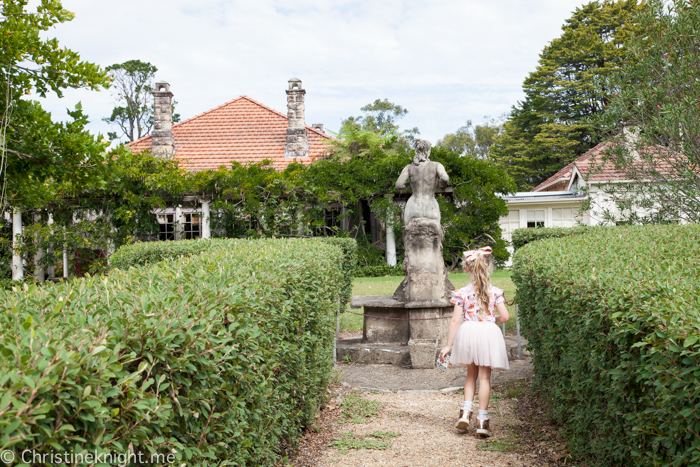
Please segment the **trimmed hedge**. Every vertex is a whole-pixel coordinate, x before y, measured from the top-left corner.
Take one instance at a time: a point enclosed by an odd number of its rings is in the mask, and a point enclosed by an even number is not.
[[[318,240],[340,248],[343,254],[343,258],[340,266],[344,276],[343,286],[341,288],[341,301],[344,303],[349,303],[352,297],[353,277],[357,263],[358,251],[357,241],[353,238],[337,237],[317,237]]]
[[[40,454],[54,452],[127,453],[131,445],[136,453],[175,453],[176,460],[192,465],[273,465],[279,459],[281,447],[295,444],[302,428],[311,423],[325,393],[331,369],[337,299],[343,285],[342,254],[336,246],[313,240],[267,240],[219,240],[216,248],[201,254],[123,271],[116,270],[106,277],[88,277],[67,283],[42,287],[29,286],[26,292],[0,292],[0,450],[11,449],[18,454],[29,448]]]
[[[118,269],[126,269],[170,259],[193,256],[226,245],[229,240],[223,239],[200,239],[198,240],[186,240],[162,242],[141,242],[128,245],[122,247],[110,257],[110,267]],[[353,238],[333,237],[318,237],[314,239],[340,248],[343,254],[339,267],[343,272],[345,280],[341,288],[340,299],[345,303],[350,301],[352,294],[352,280],[357,260],[357,243]]]
[[[515,251],[516,250],[533,241],[551,238],[559,238],[572,235],[578,235],[586,233],[590,231],[591,227],[581,225],[574,227],[566,228],[562,227],[544,228],[523,228],[514,230],[512,234],[512,243]]]
[[[513,274],[524,332],[529,341],[538,385],[551,401],[551,410],[567,434],[573,455],[593,460],[593,465],[650,466],[700,466],[700,252],[700,225],[680,226],[608,227],[590,229],[587,234],[539,241],[519,250],[515,257]]]
[[[222,240],[209,240],[200,239],[196,240],[163,241],[149,242],[139,242],[123,246],[109,257],[109,263],[111,268],[126,269],[130,267],[141,266],[165,260],[196,255],[217,247]]]

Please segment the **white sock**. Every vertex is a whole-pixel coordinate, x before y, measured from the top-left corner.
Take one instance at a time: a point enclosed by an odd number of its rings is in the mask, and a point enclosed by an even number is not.
[[[473,401],[464,401],[463,404],[463,410],[466,411],[472,411],[473,405]]]
[[[481,420],[485,420],[489,419],[488,412],[487,410],[479,410],[477,418]]]

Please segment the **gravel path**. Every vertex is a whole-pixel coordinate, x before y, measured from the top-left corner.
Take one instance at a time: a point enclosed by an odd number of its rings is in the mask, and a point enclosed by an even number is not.
[[[384,404],[378,415],[361,424],[335,424],[335,436],[350,431],[357,435],[368,435],[373,432],[380,431],[401,433],[398,437],[392,439],[393,445],[385,450],[350,450],[345,454],[340,454],[336,448],[330,447],[323,450],[316,465],[325,467],[338,466],[356,467],[361,466],[431,467],[458,466],[536,466],[548,465],[534,455],[524,453],[483,450],[512,443],[511,431],[519,422],[512,412],[513,408],[512,399],[502,399],[496,396],[490,411],[491,422],[494,436],[487,441],[477,438],[473,432],[465,433],[453,428],[463,398],[462,394],[450,393],[410,394],[402,393],[376,393],[364,392],[363,398]],[[347,394],[347,389],[340,394]]]
[[[336,371],[341,371],[343,383],[354,388],[377,388],[391,390],[438,390],[451,387],[464,387],[467,371],[465,367],[451,367],[447,375],[438,376],[435,369],[413,369],[396,365],[372,365],[371,364],[336,364]],[[533,371],[530,357],[522,360],[510,360],[510,371],[492,371],[492,385],[533,378]]]

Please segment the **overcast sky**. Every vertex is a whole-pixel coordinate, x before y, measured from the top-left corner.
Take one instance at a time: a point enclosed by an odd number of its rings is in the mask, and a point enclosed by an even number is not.
[[[523,97],[521,85],[528,73],[534,70],[543,47],[561,34],[561,26],[582,0],[375,0],[371,1],[325,0],[228,0],[63,0],[64,7],[76,14],[76,18],[48,32],[85,59],[105,66],[133,59],[151,62],[159,69],[155,79],[169,82],[182,118],[189,118],[244,94],[285,114],[287,79],[298,76],[306,90],[306,123],[324,123],[327,129],[337,131],[343,118],[360,114],[361,106],[384,97],[410,110],[400,123],[403,128],[419,127],[422,136],[433,142],[463,125],[469,119],[478,124],[487,115],[497,118]],[[81,100],[95,133],[116,130],[100,120],[111,113],[115,97],[109,92],[67,91],[63,99],[47,98],[43,105],[58,119],[65,119],[65,110]]]

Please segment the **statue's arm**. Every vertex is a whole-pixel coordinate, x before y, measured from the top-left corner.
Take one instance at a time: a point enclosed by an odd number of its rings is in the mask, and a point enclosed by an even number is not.
[[[438,163],[437,165],[438,185],[441,187],[445,187],[448,185],[449,181],[449,177],[444,167],[441,163]]]
[[[396,190],[402,190],[406,188],[409,176],[408,166],[406,166],[402,171],[399,177],[396,182],[395,187]]]

